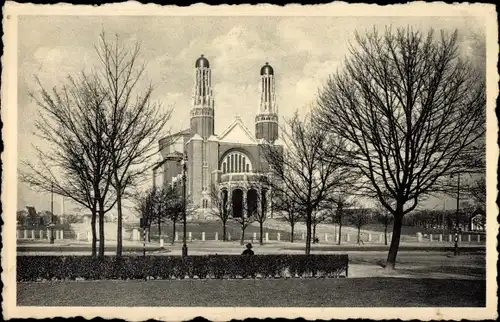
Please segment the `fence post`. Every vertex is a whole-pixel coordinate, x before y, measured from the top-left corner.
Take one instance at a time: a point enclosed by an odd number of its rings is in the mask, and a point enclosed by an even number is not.
[[[459,242],[462,242],[462,236],[460,233],[459,238]]]
[[[370,232],[368,235],[368,242],[371,242],[372,240],[372,236]]]
[[[304,240],[305,238],[304,233],[302,233],[301,236],[301,240]]]
[[[76,234],[76,241],[79,241],[80,237],[80,233],[78,231]]]
[[[218,232],[215,232],[215,241],[218,241]]]
[[[471,236],[472,235],[468,234],[468,242],[471,243]]]
[[[179,240],[179,236],[177,231],[175,234],[175,241],[178,241]]]
[[[43,239],[43,230],[41,230],[40,229],[39,234],[40,239]]]
[[[265,241],[268,242],[269,240],[269,235],[266,231],[265,236]]]
[[[384,235],[383,234],[379,234],[379,243],[383,243],[383,239]]]
[[[277,233],[277,241],[280,241],[281,238],[280,233]]]
[[[27,231],[25,228],[23,231],[23,239],[27,239],[28,238],[27,235]]]
[[[87,239],[90,243],[92,241],[92,237],[90,231],[87,231]]]
[[[329,234],[325,233],[325,242],[328,242],[328,235]]]
[[[255,231],[253,234],[253,239],[254,241],[257,240],[257,234]]]
[[[188,237],[189,241],[192,241],[192,232],[188,232]]]
[[[48,228],[47,231],[47,240],[49,240],[50,242],[51,236],[51,232]]]
[[[430,234],[429,235],[430,242],[433,242],[433,236],[434,235]]]
[[[164,246],[164,241],[161,237],[160,242],[160,247],[163,248]]]
[[[481,241],[481,237],[480,236],[482,235],[478,234],[477,237],[477,242],[479,243]]]
[[[31,239],[33,239],[34,241],[35,237],[35,230],[31,230]]]
[[[205,241],[205,232],[202,232],[202,241]]]
[[[19,239],[20,237],[20,231],[18,230],[16,230],[16,239]]]
[[[441,233],[439,236],[439,242],[442,242],[443,240],[443,236]]]
[[[449,242],[452,242],[453,238],[452,240],[452,236],[453,235],[449,234]]]
[[[231,241],[231,235],[228,231],[227,236],[228,241]]]
[[[345,241],[350,242],[350,234],[347,234],[347,240]]]

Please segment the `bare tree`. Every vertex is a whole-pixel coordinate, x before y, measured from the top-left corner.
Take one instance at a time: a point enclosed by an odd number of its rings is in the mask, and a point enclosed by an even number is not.
[[[212,185],[211,190],[211,198],[212,206],[209,210],[211,214],[219,218],[222,224],[223,231],[222,238],[223,242],[227,240],[227,232],[226,230],[228,221],[231,216],[232,210],[231,204],[228,199],[228,195],[219,190],[216,185]]]
[[[151,102],[151,96],[154,88],[150,85],[144,89],[140,88],[140,80],[144,79],[145,65],[139,62],[140,44],[136,43],[134,47],[129,48],[121,44],[117,34],[113,42],[107,39],[103,31],[95,48],[99,58],[98,72],[100,84],[106,93],[107,123],[106,131],[108,147],[112,161],[112,184],[116,191],[117,205],[117,245],[116,254],[119,258],[122,254],[122,222],[123,218],[122,201],[126,189],[131,186],[141,176],[153,166],[151,157],[157,153],[156,144],[170,118],[171,110],[162,111],[162,107]]]
[[[342,240],[342,232],[341,232],[343,224],[343,219],[345,214],[345,210],[350,207],[351,207],[352,203],[348,198],[348,194],[347,196],[345,192],[333,196],[332,199],[333,203],[336,205],[335,214],[335,221],[339,226],[338,241],[338,245],[340,245]]]
[[[158,202],[157,193],[155,189],[149,189],[145,191],[136,195],[135,200],[136,206],[135,204],[135,209],[136,213],[140,215],[143,220],[143,225],[142,229],[148,229],[149,233],[149,239],[151,234],[150,231],[151,224],[154,222],[157,217],[156,213],[159,208],[157,204]]]
[[[281,128],[281,133],[285,146],[281,149],[274,145],[266,144],[262,146],[263,153],[270,168],[270,177],[268,184],[274,192],[294,201],[304,212],[306,224],[306,246],[305,253],[310,254],[312,230],[312,215],[320,204],[324,200],[340,186],[344,185],[348,180],[348,175],[336,158],[330,157],[325,157],[325,151],[329,151],[334,157],[341,149],[342,141],[336,140],[334,135],[328,138],[327,127],[313,127],[309,114],[302,120],[297,113],[292,118],[286,121],[286,126]]]
[[[281,213],[283,218],[290,226],[290,240],[293,244],[294,240],[295,225],[303,219],[303,214],[302,210],[293,199],[291,199],[286,195],[277,194],[275,193],[272,199],[272,206],[274,210]]]
[[[45,150],[35,147],[37,154],[38,164],[32,161],[22,161],[28,170],[21,169],[21,179],[35,189],[47,192],[51,191],[62,196],[67,197],[90,211],[92,215],[91,223],[92,233],[92,256],[96,255],[97,236],[96,229],[96,217],[99,221],[99,257],[104,257],[104,216],[113,206],[115,202],[111,189],[110,167],[111,160],[107,144],[106,133],[105,104],[107,93],[102,90],[97,79],[82,72],[78,77],[68,77],[68,83],[58,88],[54,86],[52,93],[48,92],[36,77],[39,88],[38,94],[31,92],[30,96],[34,99],[39,107],[39,111],[35,126],[36,130],[34,134],[46,142],[49,148]]]
[[[371,216],[369,209],[363,208],[354,208],[349,210],[349,219],[350,223],[354,225],[357,229],[357,243],[359,244],[362,242],[360,236],[360,234],[361,228],[370,222]]]
[[[246,202],[242,202],[241,216],[237,217],[234,216],[235,213],[233,209],[233,215],[232,220],[239,225],[241,230],[240,243],[242,245],[244,244],[245,230],[256,220],[255,218],[257,209],[251,208],[248,207],[248,203]],[[229,206],[233,207],[233,204],[231,200],[231,205]]]
[[[432,30],[426,36],[409,28],[399,30],[395,33],[388,29],[382,36],[375,31],[364,36],[356,35],[357,47],[351,46],[351,56],[345,61],[344,70],[333,74],[319,95],[317,115],[318,125],[325,127],[348,142],[340,155],[353,161],[351,165],[363,176],[358,188],[366,194],[379,199],[394,217],[393,235],[387,259],[386,268],[394,269],[400,241],[402,218],[417,206],[421,197],[441,190],[444,178],[450,174],[469,170],[469,164],[462,162],[464,156],[477,154],[476,144],[483,138],[485,131],[485,89],[483,76],[458,56],[457,32],[448,37],[443,31],[437,40]],[[394,206],[386,203],[386,191],[395,202]]]

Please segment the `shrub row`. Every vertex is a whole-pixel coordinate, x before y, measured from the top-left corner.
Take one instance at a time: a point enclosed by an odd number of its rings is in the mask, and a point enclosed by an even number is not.
[[[138,257],[130,256],[118,258],[111,256],[99,259],[88,256],[17,256],[17,281],[64,280],[71,280],[82,279],[87,280],[126,279],[163,279],[161,280],[192,278],[204,279],[208,278],[225,279],[248,278],[296,278],[319,277],[347,277],[348,269],[348,255],[256,255],[252,256],[230,255],[208,255],[204,256],[189,256],[184,259],[180,256],[158,256]]]

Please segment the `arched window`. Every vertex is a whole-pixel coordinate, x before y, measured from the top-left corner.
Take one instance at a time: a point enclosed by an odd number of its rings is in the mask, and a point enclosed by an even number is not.
[[[252,172],[252,165],[250,161],[249,157],[242,152],[238,151],[234,151],[227,154],[224,158],[221,163],[221,169],[223,173],[235,173]]]

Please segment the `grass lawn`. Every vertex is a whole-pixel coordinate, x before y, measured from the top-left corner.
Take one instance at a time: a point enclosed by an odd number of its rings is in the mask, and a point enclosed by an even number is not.
[[[334,279],[291,279],[269,280],[183,280],[161,281],[110,281],[17,283],[17,305],[22,306],[207,306],[288,307],[426,307],[479,307],[485,305],[485,281],[456,280],[450,279],[411,279],[382,277],[378,278]]]

